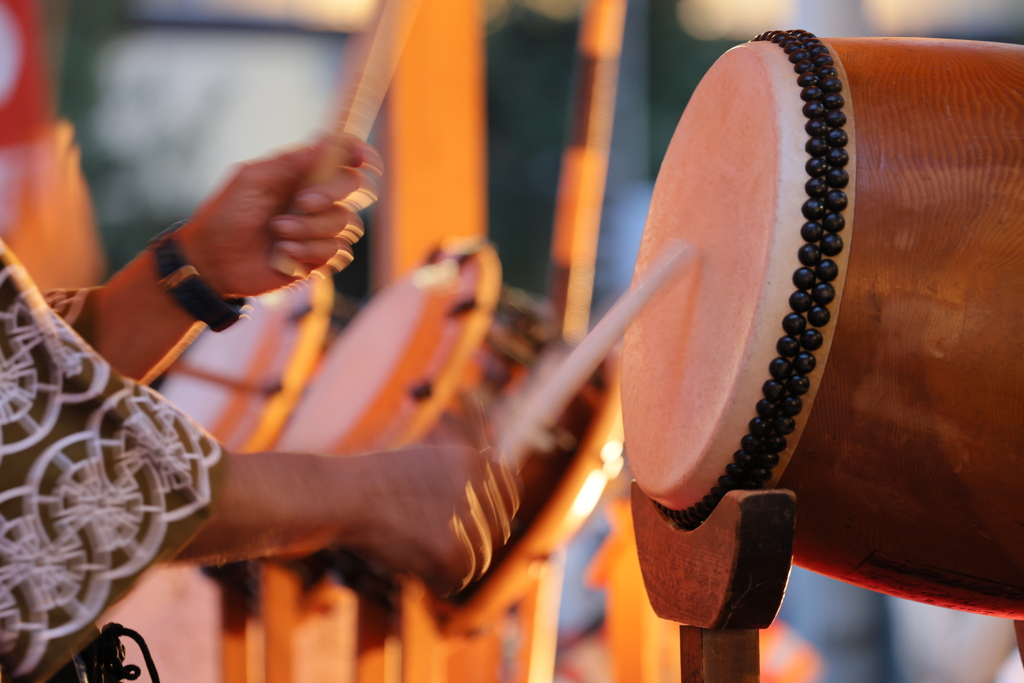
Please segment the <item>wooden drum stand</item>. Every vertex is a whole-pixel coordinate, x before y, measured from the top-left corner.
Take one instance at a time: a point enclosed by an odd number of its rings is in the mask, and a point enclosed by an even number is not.
[[[791,490],[729,491],[709,518],[694,531],[684,531],[662,513],[634,482],[631,491],[632,513],[640,566],[647,594],[658,617],[680,623],[681,683],[759,683],[759,630],[771,625],[783,601],[792,563],[795,525],[796,497]],[[1024,664],[1024,621],[1014,621],[1018,649]]]
[[[770,626],[782,603],[792,563],[796,502],[794,493],[785,489],[728,492],[708,519],[694,531],[684,531],[667,518],[634,482],[632,486],[632,509],[640,566],[651,605],[659,617],[681,623],[679,640],[683,683],[755,683],[760,680],[758,630]]]

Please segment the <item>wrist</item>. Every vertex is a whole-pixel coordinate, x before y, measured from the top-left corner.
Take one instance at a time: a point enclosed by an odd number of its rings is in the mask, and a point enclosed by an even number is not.
[[[233,295],[219,277],[220,271],[208,250],[201,245],[199,226],[196,222],[190,220],[175,232],[175,237],[179,250],[187,262],[193,265],[198,273],[217,296],[224,299],[233,298]]]
[[[218,332],[228,328],[240,319],[241,310],[244,299],[223,299],[202,276],[196,266],[189,260],[181,246],[179,233],[189,226],[179,224],[166,230],[151,241],[148,250],[153,254],[160,286],[177,301],[180,306],[197,320],[206,323],[213,331]]]

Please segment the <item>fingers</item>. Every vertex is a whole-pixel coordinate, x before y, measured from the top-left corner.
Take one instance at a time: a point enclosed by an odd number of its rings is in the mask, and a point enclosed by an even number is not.
[[[295,196],[295,208],[307,214],[313,214],[329,210],[339,203],[352,210],[359,211],[375,202],[379,194],[378,182],[374,176],[353,168],[340,168],[327,179],[301,191]]]
[[[351,244],[357,242],[364,234],[363,222],[359,216],[350,210],[339,207],[334,207],[330,210],[319,214],[308,216],[290,214],[278,216],[271,220],[270,227],[278,239],[288,241],[319,240],[337,238],[342,238]]]
[[[453,521],[452,528],[460,547],[471,551],[470,579],[478,579],[488,570],[492,562],[494,550],[504,544],[511,536],[511,520],[518,506],[519,499],[516,480],[507,469],[474,453],[475,463],[471,468],[475,471],[465,488],[463,500]]]
[[[278,241],[278,248],[283,251],[285,255],[297,262],[310,265],[314,269],[330,265],[337,268],[346,266],[354,259],[350,243],[340,238],[331,238],[327,239],[312,239],[301,241]]]
[[[466,484],[466,499],[469,506],[468,517],[475,535],[479,538],[476,567],[472,578],[479,578],[489,569],[493,556],[493,551],[496,546],[495,539],[497,528],[493,505],[486,494],[486,488],[480,490],[487,504],[481,503],[481,498],[472,484]]]

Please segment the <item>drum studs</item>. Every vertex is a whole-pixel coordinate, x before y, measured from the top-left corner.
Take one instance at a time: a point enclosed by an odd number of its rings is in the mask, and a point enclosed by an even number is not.
[[[812,198],[807,200],[806,200],[802,207],[802,212],[805,217],[810,220],[816,220],[822,218],[825,214],[825,203],[821,200]]]
[[[812,86],[818,84],[818,78],[814,73],[806,72],[807,71],[801,73],[797,80],[797,84],[802,88]],[[811,121],[807,124],[810,125]]]
[[[829,130],[825,137],[827,144],[831,147],[844,147],[848,142],[848,134],[841,128],[834,128]]]
[[[840,108],[844,105],[845,101],[842,95],[836,92],[832,92],[825,95],[822,102],[826,109],[831,110],[835,110]]]
[[[828,165],[834,167],[843,167],[849,162],[849,156],[845,149],[839,148],[834,148],[829,150],[825,159]]]
[[[473,310],[477,307],[477,302],[474,296],[455,304],[449,312],[449,317],[456,317]]]
[[[802,60],[804,61],[797,62],[794,66],[794,71],[798,74],[804,74],[812,72],[814,67],[813,63],[809,60]]]
[[[833,286],[828,283],[818,283],[813,289],[811,295],[815,303],[824,306],[832,302],[835,296],[835,291]],[[829,237],[839,237],[836,235],[831,235]]]
[[[744,468],[750,465],[754,462],[754,456],[742,450],[734,452],[734,460],[735,464],[742,468]]]
[[[840,190],[832,190],[825,196],[825,204],[828,209],[834,212],[838,212],[844,210],[848,204],[848,199],[846,193]]]
[[[813,371],[816,365],[816,359],[812,354],[804,352],[797,355],[791,363],[796,372],[802,375],[806,375]],[[787,415],[785,405],[787,400],[793,397],[788,397],[782,401],[782,412]]]
[[[417,401],[422,401],[431,397],[432,393],[432,385],[428,380],[412,388],[410,391],[411,396]]]
[[[788,357],[795,357],[799,352],[800,346],[799,342],[795,337],[789,336],[784,336],[779,339],[776,346],[776,350],[781,356]],[[791,307],[792,305],[792,295],[791,297]],[[808,309],[810,306],[808,303]]]
[[[807,315],[808,322],[809,322],[816,327],[822,327],[828,323],[830,319],[830,313],[827,308],[820,306],[813,306]]]
[[[840,232],[845,226],[845,219],[841,213],[831,212],[826,215],[822,222],[824,229],[830,232]]]
[[[789,303],[790,307],[794,312],[801,313],[805,313],[812,307],[813,303],[810,295],[805,290],[798,290],[790,296]],[[780,355],[795,355],[793,354],[785,354],[780,351]],[[783,337],[783,339],[790,339],[793,337]]]
[[[801,99],[808,102],[821,99],[824,93],[821,88],[814,85],[803,89],[800,94]]]
[[[842,83],[836,76],[827,76],[821,81],[820,88],[826,92],[832,92],[839,93],[842,89]]]
[[[795,313],[790,313],[785,316],[783,320],[783,327],[788,334],[795,336],[803,332],[806,327],[806,321],[803,316]]]
[[[829,151],[829,144],[823,137],[810,137],[805,145],[805,151],[812,156],[823,156]]]
[[[800,268],[794,272],[793,280],[793,284],[800,289],[810,289],[815,283],[816,277],[813,270],[806,268]]]
[[[819,222],[810,221],[801,226],[801,235],[804,240],[808,242],[816,242],[821,239],[823,232],[822,226]]]
[[[792,417],[799,414],[802,410],[802,401],[798,397],[792,396],[787,396],[781,403],[780,407],[782,414],[788,417]]]
[[[827,259],[820,262],[815,269],[816,276],[821,280],[825,282],[830,282],[838,276],[838,266],[832,261]]]
[[[835,63],[832,58],[827,52],[823,52],[814,59],[814,63],[816,67],[831,66]]]
[[[811,136],[822,137],[830,130],[824,119],[809,119],[805,125],[805,131]]]
[[[805,104],[802,111],[805,117],[810,118],[820,118],[826,113],[825,105],[818,101],[812,101]]]
[[[768,401],[779,401],[785,396],[785,387],[782,383],[772,380],[767,380],[762,387],[762,393]],[[774,417],[774,413],[773,413],[765,417]]]
[[[754,436],[748,434],[741,439],[741,447],[743,452],[754,455],[761,453],[763,445],[761,440]]]
[[[746,471],[738,465],[731,463],[725,467],[726,475],[738,481],[745,479]]]
[[[794,64],[805,61],[809,61],[810,56],[811,57],[810,53],[805,50],[797,50],[789,55],[790,62]]]
[[[813,157],[805,164],[805,169],[809,175],[816,177],[826,174],[828,171],[828,164],[825,159],[818,157]]]
[[[826,182],[830,187],[839,188],[844,188],[848,185],[849,179],[849,174],[844,168],[833,168],[826,173]]]
[[[758,464],[765,468],[770,469],[777,465],[779,461],[778,453],[764,453],[757,458]]]
[[[748,424],[748,429],[751,434],[757,436],[764,436],[768,435],[770,428],[769,424],[766,420],[759,418],[753,418]]]
[[[844,126],[847,120],[845,113],[840,110],[831,110],[824,116],[824,122],[829,126],[835,128],[840,128]]]
[[[821,334],[818,330],[811,329],[804,332],[800,337],[801,346],[810,351],[814,351],[820,348],[823,343],[823,338]]]
[[[778,453],[786,449],[787,442],[783,435],[773,434],[765,439],[765,451],[771,453]]]
[[[798,250],[798,258],[801,263],[806,266],[814,266],[821,262],[821,249],[815,244],[809,243],[801,246]]]
[[[778,404],[767,399],[763,399],[758,401],[755,407],[756,411],[761,418],[768,419],[776,417],[779,409]]]
[[[828,234],[821,241],[821,248],[823,253],[828,256],[834,256],[842,252],[843,246],[842,238],[836,234]]]
[[[789,417],[777,417],[773,422],[773,429],[778,433],[776,434],[785,435],[790,434],[795,428],[795,421]]]
[[[790,394],[796,396],[800,396],[806,393],[809,389],[809,379],[803,375],[793,375],[787,382],[786,387]]]

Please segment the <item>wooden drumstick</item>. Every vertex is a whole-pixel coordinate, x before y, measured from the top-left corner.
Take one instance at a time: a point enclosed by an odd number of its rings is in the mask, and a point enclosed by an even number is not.
[[[365,141],[368,137],[394,73],[422,0],[381,0],[380,8],[371,28],[360,34],[346,54],[342,94],[331,128],[331,138],[305,183],[306,188],[331,178],[343,160],[344,147],[342,141],[345,136],[352,136]],[[279,246],[275,244],[270,256],[270,266],[286,276],[301,278],[310,274],[310,270],[287,255]],[[366,208],[376,200],[375,188],[365,188],[347,198],[343,203],[344,207],[356,212]],[[347,266],[352,258],[345,252],[339,252],[325,268],[339,270]],[[363,231],[355,226],[348,226],[339,236],[352,244],[363,236]]]
[[[627,327],[639,314],[654,295],[676,275],[696,262],[698,254],[697,248],[678,240],[670,240],[641,280],[622,295],[590,332],[569,354],[552,374],[521,399],[522,410],[514,416],[506,435],[502,440],[500,452],[514,470],[518,471],[526,458],[538,443],[544,443],[543,431],[550,428],[568,406],[589,375],[595,371],[623,336]]]

